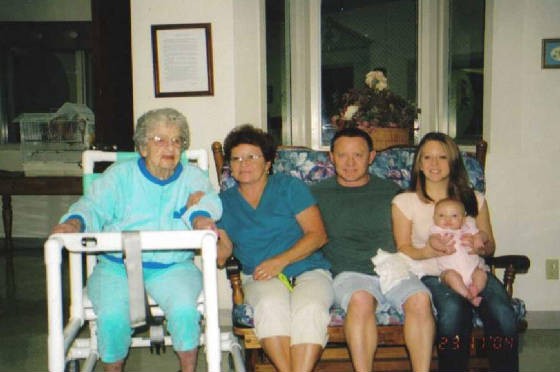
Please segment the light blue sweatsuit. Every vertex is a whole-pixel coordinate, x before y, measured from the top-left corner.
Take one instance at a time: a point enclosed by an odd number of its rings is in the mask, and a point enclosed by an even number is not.
[[[171,177],[163,181],[151,175],[148,171],[143,158],[122,161],[112,165],[94,182],[84,196],[71,206],[61,221],[76,218],[81,220],[83,228],[86,232],[148,230],[178,230],[191,229],[191,221],[198,215],[208,216],[215,220],[221,218],[222,208],[220,200],[204,171],[189,164],[179,164]],[[201,272],[194,264],[192,251],[147,251],[142,254],[146,290],[165,312],[175,351],[193,350],[198,344],[200,329],[199,324],[200,316],[196,308],[196,302],[202,288]],[[130,345],[132,331],[130,327],[127,277],[120,253],[99,255],[99,261],[88,280],[87,289],[98,319],[98,336],[100,356],[103,362],[112,363],[125,358]],[[197,190],[206,193],[199,203],[187,209],[186,205],[189,195]]]

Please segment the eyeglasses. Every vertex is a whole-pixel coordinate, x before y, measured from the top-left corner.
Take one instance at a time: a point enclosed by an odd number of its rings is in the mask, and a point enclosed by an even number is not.
[[[164,147],[168,144],[176,148],[180,148],[186,144],[186,140],[182,137],[178,137],[164,138],[156,135],[156,136],[149,137],[148,140],[153,142],[156,146],[160,147]]]
[[[247,154],[249,155],[241,156],[231,156],[230,161],[233,164],[242,164],[240,163],[246,162],[251,163],[263,157],[263,155],[253,154]]]

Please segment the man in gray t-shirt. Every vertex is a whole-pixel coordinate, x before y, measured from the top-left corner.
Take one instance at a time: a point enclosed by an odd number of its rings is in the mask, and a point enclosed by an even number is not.
[[[413,370],[429,370],[435,327],[432,313],[430,292],[415,275],[405,279],[385,293],[381,291],[379,277],[374,274],[371,258],[379,248],[395,253],[391,227],[391,201],[399,188],[392,182],[369,175],[368,168],[375,156],[372,140],[368,134],[357,128],[347,128],[336,133],[331,142],[330,156],[336,170],[336,176],[312,186],[312,191],[318,202],[330,242],[323,248],[327,258],[331,261],[334,279],[335,300],[346,312],[344,329],[354,368],[359,371],[371,371],[373,359],[377,345],[377,329],[375,311],[378,306],[388,303],[405,314],[404,332]]]

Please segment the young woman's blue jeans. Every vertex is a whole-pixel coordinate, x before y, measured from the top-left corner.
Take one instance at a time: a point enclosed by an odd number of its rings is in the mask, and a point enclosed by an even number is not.
[[[437,276],[426,276],[421,279],[432,293],[432,299],[437,311],[437,333],[436,342],[438,347],[439,371],[466,371],[468,364],[469,348],[472,328],[473,306],[464,298],[442,283]],[[488,282],[485,289],[481,293],[483,299],[479,307],[475,308],[484,324],[485,336],[485,347],[487,351],[491,371],[518,371],[518,347],[517,324],[513,308],[503,285],[493,274],[488,273]]]

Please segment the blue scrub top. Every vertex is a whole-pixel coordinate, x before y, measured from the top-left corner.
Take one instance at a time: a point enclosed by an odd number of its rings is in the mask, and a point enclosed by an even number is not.
[[[241,261],[242,269],[245,274],[251,275],[257,265],[263,261],[289,249],[303,236],[303,232],[296,219],[296,215],[317,203],[308,187],[304,182],[296,178],[281,174],[274,174],[269,177],[259,204],[257,208],[253,208],[243,197],[236,186],[224,191],[220,194],[223,207],[223,216],[217,224],[227,232],[234,244],[234,255]],[[290,277],[294,277],[306,271],[318,268],[329,269],[330,265],[320,250],[299,261],[289,265],[284,270],[284,274]]]

